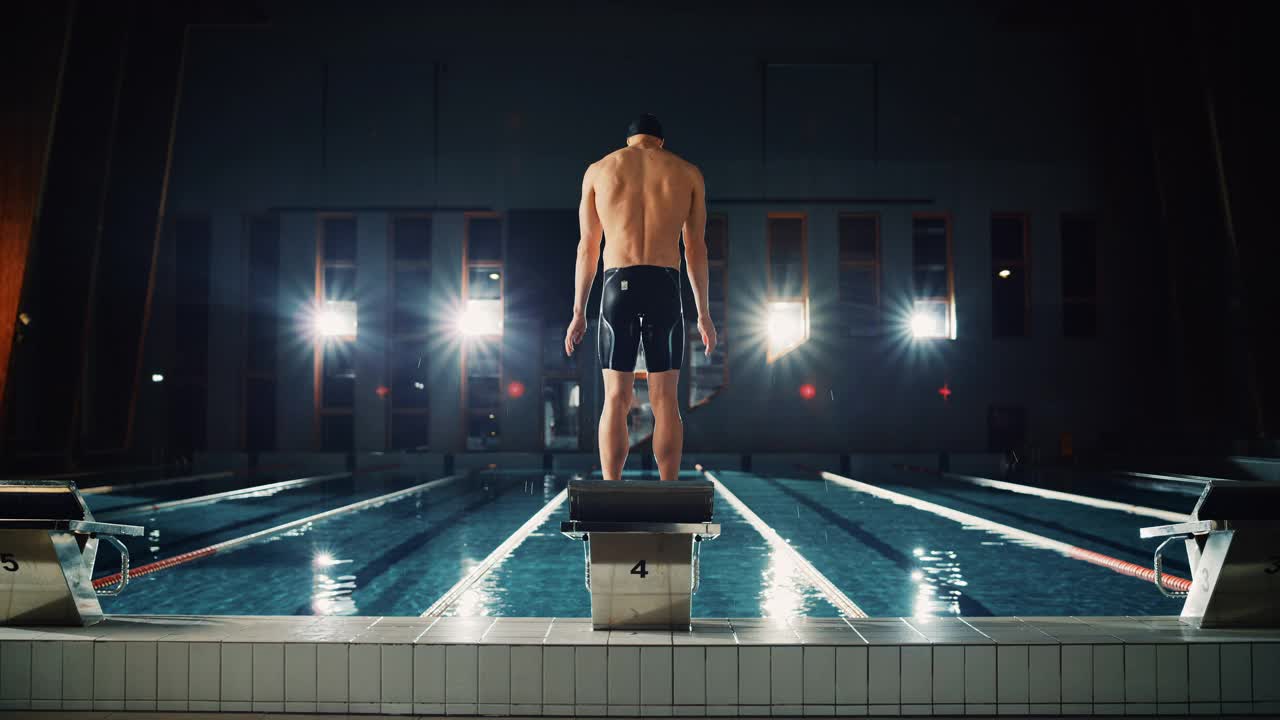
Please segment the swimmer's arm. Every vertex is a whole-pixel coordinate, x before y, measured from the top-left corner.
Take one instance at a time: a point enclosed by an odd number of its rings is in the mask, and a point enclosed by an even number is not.
[[[575,275],[575,294],[573,313],[575,318],[584,316],[588,298],[601,253],[602,225],[595,203],[595,194],[593,184],[595,164],[592,164],[584,174],[579,212],[580,230],[580,240],[578,245]]]
[[[684,250],[687,269],[699,319],[710,318],[708,295],[708,256],[705,235],[706,216],[704,179],[700,171],[694,166],[693,171],[693,180],[692,201],[689,213],[683,225]]]

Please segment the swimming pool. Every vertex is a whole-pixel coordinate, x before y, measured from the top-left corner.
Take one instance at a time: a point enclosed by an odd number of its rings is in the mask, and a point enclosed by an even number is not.
[[[570,476],[537,472],[484,472],[472,477],[441,478],[395,471],[347,473],[249,485],[239,490],[190,487],[183,500],[167,489],[160,498],[133,489],[127,503],[107,495],[89,496],[90,505],[112,521],[143,524],[149,533],[130,542],[134,566],[195,553],[191,561],[132,579],[125,594],[103,600],[104,611],[118,614],[419,615],[452,589],[456,599],[435,611],[452,616],[583,617],[591,614],[581,545],[558,534],[569,509],[562,503],[496,559],[488,556],[559,495]],[[1181,602],[1162,597],[1151,584],[1013,537],[870,494],[799,470],[784,475],[717,470],[716,516],[724,533],[702,547],[702,585],[693,602],[696,617],[839,616],[840,607],[778,542],[787,544],[869,616],[965,615],[1176,615]],[[1141,565],[1148,564],[1151,550],[1138,540],[1137,529],[1160,521],[1123,512],[972,485],[951,478],[887,469],[857,478],[878,488]],[[1186,511],[1192,504],[1185,494],[1117,490],[1167,510]],[[114,572],[112,553],[103,553],[95,576]],[[726,495],[734,496],[755,518],[750,523]],[[220,543],[232,545],[203,558],[199,550]],[[1185,560],[1174,558],[1169,570],[1185,575]],[[152,511],[152,501],[176,504]]]

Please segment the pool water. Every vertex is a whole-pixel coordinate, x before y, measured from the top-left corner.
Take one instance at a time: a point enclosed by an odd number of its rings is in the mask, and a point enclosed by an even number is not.
[[[438,484],[402,497],[308,523],[214,555],[132,579],[123,595],[102,600],[106,613],[292,615],[420,615],[565,488],[568,476],[526,472],[490,472]],[[1150,583],[1111,571],[798,472],[785,476],[726,471],[714,473],[718,480],[863,610],[873,616],[954,615],[1090,615],[1177,614],[1181,601],[1163,598]],[[146,525],[149,535],[130,541],[135,566],[431,481],[432,477],[384,471],[159,512],[114,516],[113,521]],[[696,617],[838,616],[838,610],[783,552],[778,552],[717,492],[715,513],[723,534],[702,546],[702,585],[693,602]],[[1139,564],[1150,564],[1150,548],[1137,538],[1138,527],[1162,523],[1151,518],[974,486],[953,480],[889,470],[859,480]],[[559,535],[559,523],[569,515],[565,502],[443,612],[450,616],[589,617],[590,599],[584,584],[582,543]],[[110,575],[114,553],[104,549],[94,576]],[[1194,501],[1169,494],[1165,507],[1186,512]],[[1169,564],[1173,572],[1185,575],[1185,560]]]

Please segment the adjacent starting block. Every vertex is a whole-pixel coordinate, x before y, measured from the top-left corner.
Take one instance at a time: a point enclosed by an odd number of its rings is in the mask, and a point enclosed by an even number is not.
[[[128,583],[129,552],[116,535],[142,536],[144,527],[96,522],[74,483],[67,481],[11,481],[0,481],[0,625],[92,625],[104,617],[97,597],[117,595]],[[121,579],[118,586],[96,591],[91,582],[100,536],[121,552]]]
[[[714,485],[702,479],[669,482],[635,481],[572,480],[569,484],[570,519],[560,525],[563,535],[584,541],[586,586],[591,595],[593,629],[690,629],[692,593],[697,590],[700,574],[700,543],[719,536],[720,526],[712,522]]]
[[[1280,587],[1280,482],[1238,482],[1222,483],[1210,481],[1203,490],[1189,521],[1170,525],[1141,528],[1141,538],[1165,538],[1154,554],[1155,581],[1161,592],[1170,597],[1186,597],[1180,619],[1199,628],[1280,628],[1280,603],[1276,602]],[[1192,573],[1190,592],[1180,593],[1168,591],[1161,582],[1162,553],[1166,545],[1178,539],[1184,539]]]

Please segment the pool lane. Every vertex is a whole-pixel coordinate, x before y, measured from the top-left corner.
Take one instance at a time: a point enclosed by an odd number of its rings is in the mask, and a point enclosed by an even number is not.
[[[225,498],[212,502],[154,512],[145,508],[137,512],[113,513],[105,517],[111,522],[144,526],[145,532],[143,536],[121,538],[129,549],[131,565],[136,566],[188,552],[350,503],[403,489],[431,480],[435,476],[391,471],[358,475],[342,474],[325,481],[301,486],[264,489],[260,492]],[[93,577],[101,577],[119,571],[119,554],[105,547],[98,555]]]
[[[294,615],[418,615],[543,504],[541,487],[527,476],[482,473],[478,478],[466,478],[363,509],[319,520],[237,549],[137,578],[120,597],[102,599],[108,613]],[[340,505],[356,499],[348,494]]]
[[[1035,469],[1019,469],[1006,479],[1011,482],[1084,495],[1182,513],[1190,513],[1204,487],[1194,484],[1146,480],[1109,473],[1046,471]]]
[[[785,554],[773,550],[759,533],[717,492],[714,515],[723,528],[720,537],[701,544],[702,581],[699,591],[693,596],[693,617],[735,617],[739,618],[808,616],[837,617],[840,613]],[[559,534],[560,522],[568,519],[568,504],[564,505],[445,611],[446,616],[591,617],[590,596],[584,582],[583,544]],[[548,501],[554,494],[548,486],[543,493]]]
[[[251,475],[227,472],[193,476],[191,480],[182,482],[156,481],[153,486],[143,485],[131,487],[121,487],[110,492],[100,493],[89,487],[83,494],[92,514],[101,519],[141,510],[151,504],[229,491],[267,484],[302,476],[295,474],[265,472]]]
[[[1139,528],[1173,523],[1171,519],[1157,519],[1122,511],[1106,509],[974,485],[960,480],[900,471],[876,473],[874,484],[889,489],[1015,527],[1141,565],[1150,565],[1156,543],[1139,540]],[[1180,550],[1166,554],[1166,566],[1178,575],[1190,573],[1186,557]]]
[[[739,472],[718,472],[717,477],[872,616],[959,615],[1071,615],[1176,614],[1181,602],[1163,598],[1151,584],[1049,551],[1028,547],[976,528],[969,528],[932,514],[820,480],[765,476]]]

